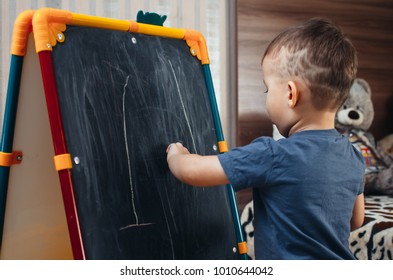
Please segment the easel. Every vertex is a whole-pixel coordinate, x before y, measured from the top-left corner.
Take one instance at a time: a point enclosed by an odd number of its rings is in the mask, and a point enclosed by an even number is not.
[[[53,187],[58,186],[59,182],[65,211],[64,217],[67,223],[73,259],[86,259],[85,255],[74,195],[71,175],[72,161],[65,144],[63,124],[60,113],[51,55],[52,47],[65,40],[63,32],[67,25],[71,25],[109,29],[185,40],[189,47],[191,54],[199,59],[202,65],[214,120],[220,153],[227,152],[228,148],[224,139],[211,76],[206,44],[202,35],[197,31],[164,27],[125,20],[119,20],[76,14],[65,11],[45,8],[37,11],[27,11],[21,14],[16,20],[11,51],[12,55],[1,145],[0,168],[0,241],[2,237],[6,203],[10,174],[14,170],[25,165],[30,161],[30,167],[35,165],[34,159],[21,148],[22,152],[17,152],[13,150],[18,148],[17,137],[13,138],[18,132],[18,120],[21,121],[19,95],[21,82],[24,77],[23,72],[23,62],[27,52],[30,31],[34,31],[35,46],[41,69],[43,85],[35,81],[37,88],[33,90],[39,94],[45,91],[47,112],[50,117],[42,115],[36,120],[46,128],[44,133],[48,133],[50,128],[53,140],[55,168],[58,173],[59,181],[49,184],[37,181],[36,185],[44,184]],[[228,184],[227,188],[238,245],[237,249],[242,259],[246,259],[247,248],[241,230],[236,200],[232,187]],[[52,183],[54,170],[47,171],[48,160],[44,157],[45,165],[39,166],[45,168],[45,172]],[[46,144],[45,156],[51,152]],[[22,163],[11,170],[11,165]],[[65,252],[64,258],[69,258],[69,252]],[[41,103],[36,106],[46,106]],[[38,147],[32,147],[33,151]],[[40,153],[39,157],[44,154]]]

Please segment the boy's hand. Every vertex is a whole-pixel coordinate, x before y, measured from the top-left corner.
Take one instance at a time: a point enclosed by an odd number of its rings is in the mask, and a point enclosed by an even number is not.
[[[214,186],[227,184],[228,180],[218,159],[217,155],[205,156],[190,153],[180,142],[169,144],[166,150],[169,169],[176,178],[187,184],[195,186]]]
[[[179,142],[175,143],[173,143],[168,146],[166,151],[167,155],[167,162],[172,156],[176,155],[183,154],[190,154],[190,153],[187,148],[186,148]]]

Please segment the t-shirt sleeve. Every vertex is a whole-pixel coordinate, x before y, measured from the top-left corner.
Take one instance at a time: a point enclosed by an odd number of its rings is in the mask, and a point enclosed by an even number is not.
[[[236,191],[246,188],[255,187],[259,187],[266,183],[270,171],[271,171],[273,160],[272,144],[274,140],[267,137],[258,138],[248,145],[241,147],[232,149],[230,152],[217,155],[230,183]]]
[[[366,171],[366,163],[365,159],[361,153],[351,144],[350,144],[353,150],[355,155],[354,157],[355,163],[359,166],[358,170],[360,170],[359,175],[359,177],[363,176],[363,180],[360,185],[359,183],[357,195],[364,193],[364,179],[365,181],[364,175]]]

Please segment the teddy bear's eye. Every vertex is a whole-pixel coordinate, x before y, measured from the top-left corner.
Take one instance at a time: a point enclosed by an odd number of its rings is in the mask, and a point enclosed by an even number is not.
[[[344,110],[347,109],[347,105],[344,104],[343,107]]]
[[[359,110],[360,110],[360,106],[356,106],[356,109]]]

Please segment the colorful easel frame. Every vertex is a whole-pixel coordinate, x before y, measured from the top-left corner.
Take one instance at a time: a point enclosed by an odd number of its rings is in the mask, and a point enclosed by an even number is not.
[[[53,69],[51,52],[55,45],[64,41],[65,37],[63,33],[66,29],[66,25],[70,25],[99,28],[179,39],[184,40],[190,48],[191,54],[197,57],[201,62],[209,97],[218,142],[219,152],[223,153],[228,151],[227,145],[223,135],[209,64],[210,63],[204,37],[199,31],[165,27],[141,23],[130,20],[120,20],[77,14],[62,10],[44,8],[37,11],[27,11],[19,15],[15,23],[11,49],[11,62],[3,127],[0,151],[0,242],[2,237],[8,182],[10,167],[14,164],[20,163],[22,159],[22,152],[13,151],[13,141],[21,75],[28,37],[32,30],[34,34],[35,46],[39,57],[44,88],[55,154],[54,158],[55,167],[58,172],[66,215],[67,223],[74,259],[85,259],[85,255],[73,190],[73,185],[70,170],[72,166],[71,158],[67,150],[60,111],[55,78]],[[238,251],[242,259],[247,259],[247,246],[242,233],[235,195],[231,185],[226,185],[228,193],[238,246]]]

